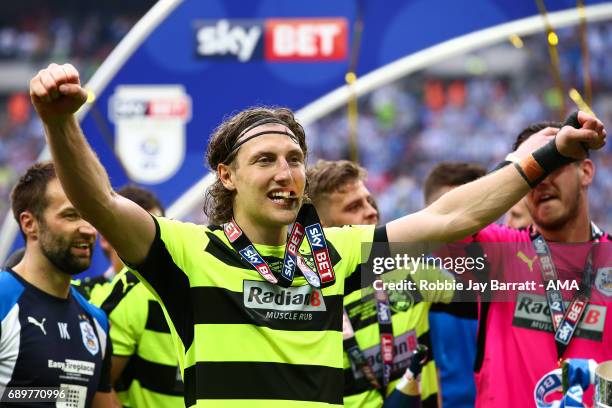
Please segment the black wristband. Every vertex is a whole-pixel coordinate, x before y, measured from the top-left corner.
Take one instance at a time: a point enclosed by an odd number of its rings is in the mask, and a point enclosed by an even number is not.
[[[575,159],[564,156],[559,152],[556,146],[555,139],[554,139],[514,165],[519,173],[527,182],[532,189],[536,186],[550,174],[559,168],[575,161]]]
[[[501,169],[507,166],[508,165],[513,163],[512,161],[508,160],[504,160],[496,165],[489,173],[492,173]]]
[[[558,150],[556,146],[556,136],[554,139],[542,147],[532,153],[533,157],[542,168],[544,172],[543,178],[557,169],[565,165],[576,161],[575,159],[562,155]]]

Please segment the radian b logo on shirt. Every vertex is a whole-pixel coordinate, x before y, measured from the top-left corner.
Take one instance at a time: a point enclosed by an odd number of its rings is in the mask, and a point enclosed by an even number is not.
[[[283,311],[295,311],[324,312],[327,310],[323,296],[320,290],[313,288],[309,285],[285,288],[262,281],[251,281],[245,280],[243,292],[244,306],[253,309],[263,309]]]
[[[540,295],[525,293],[518,293],[512,325],[515,327],[520,327],[534,330],[552,332],[552,324],[550,320],[550,312],[545,297]],[[596,341],[602,341],[606,317],[607,310],[606,306],[594,304],[588,304],[577,328],[575,336],[579,338],[584,338]],[[567,309],[569,302],[564,302]]]

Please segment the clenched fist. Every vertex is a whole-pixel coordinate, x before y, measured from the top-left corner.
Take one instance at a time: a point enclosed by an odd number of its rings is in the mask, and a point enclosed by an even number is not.
[[[49,124],[60,123],[66,120],[72,115],[84,104],[87,99],[87,91],[80,84],[79,73],[73,65],[69,64],[60,65],[53,63],[46,68],[40,71],[30,82],[30,94],[33,105],[44,123]]]
[[[516,151],[509,155],[511,159],[521,159],[527,156],[553,139],[560,154],[570,159],[579,160],[586,158],[587,154],[586,149],[600,149],[606,144],[606,131],[602,122],[593,116],[581,111],[578,114],[577,119],[581,127],[577,129],[571,126],[565,126],[560,129],[552,128],[546,128],[532,135],[518,147]]]

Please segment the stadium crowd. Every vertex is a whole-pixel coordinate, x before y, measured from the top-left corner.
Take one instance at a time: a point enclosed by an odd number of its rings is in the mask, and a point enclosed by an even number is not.
[[[391,220],[408,211],[415,211],[423,206],[422,189],[424,179],[434,163],[446,160],[476,162],[490,169],[504,157],[514,139],[515,132],[528,124],[542,119],[559,120],[559,99],[555,95],[544,34],[524,38],[524,47],[529,50],[529,58],[523,69],[496,75],[473,75],[467,71],[444,77],[437,76],[426,70],[404,78],[397,82],[376,90],[360,99],[358,131],[360,162],[369,172],[367,186],[377,196],[383,221]],[[593,24],[589,31],[589,46],[594,99],[592,109],[607,124],[612,118],[612,62],[609,57],[612,52],[612,24]],[[307,127],[312,162],[318,159],[336,160],[349,158],[347,112],[342,108]],[[590,191],[593,216],[604,228],[612,228],[612,208],[607,198],[612,194],[612,150],[608,147],[605,154],[599,153],[595,159],[600,173]],[[580,46],[576,28],[559,29],[561,66],[566,92],[572,87],[582,91],[582,71]],[[566,95],[568,110],[575,106]],[[334,137],[334,143],[329,143],[330,135]]]
[[[612,123],[612,74],[607,56],[612,49],[612,28],[603,24],[590,27],[595,117],[580,111],[567,126],[543,120],[559,119],[561,102],[549,78],[546,49],[540,35],[524,39],[531,56],[523,68],[500,73],[423,71],[377,90],[360,100],[359,145],[361,166],[343,160],[349,152],[346,111],[340,110],[303,129],[288,108],[250,108],[225,119],[210,137],[205,157],[217,176],[203,203],[210,225],[197,225],[167,218],[157,197],[134,185],[115,190],[96,155],[87,142],[74,115],[88,97],[75,66],[50,64],[31,79],[29,95],[17,92],[5,97],[6,111],[0,127],[0,194],[9,194],[12,211],[27,246],[0,274],[0,397],[14,399],[17,387],[54,386],[79,407],[156,406],[318,406],[323,402],[335,406],[401,408],[438,406],[441,398],[432,347],[446,334],[462,354],[458,331],[429,329],[429,312],[433,302],[464,318],[458,290],[394,292],[363,283],[370,278],[382,284],[384,278],[366,273],[380,243],[389,257],[388,242],[462,243],[468,256],[489,255],[484,270],[469,276],[485,280],[514,271],[533,278],[533,265],[543,245],[559,271],[552,280],[570,281],[577,267],[590,274],[595,264],[594,283],[583,277],[580,290],[553,293],[571,302],[569,310],[585,299],[586,318],[563,344],[557,338],[570,319],[543,296],[549,290],[528,294],[513,291],[510,301],[488,303],[496,294],[480,294],[480,329],[476,366],[477,408],[529,406],[540,383],[561,358],[610,360],[608,297],[612,296],[609,253],[578,250],[569,257],[554,242],[608,242],[605,231],[611,227],[612,156],[603,123]],[[81,19],[83,39],[73,41],[68,22],[48,16],[54,35],[31,33],[27,21],[0,30],[0,54],[39,61],[88,54],[87,46],[104,48],[119,40],[131,23],[120,16],[104,29],[96,17]],[[97,281],[101,284],[82,292],[72,278],[90,266],[93,245],[100,233],[107,255],[117,264]],[[581,89],[581,59],[574,29],[561,30],[561,69],[568,85]],[[512,229],[493,223],[522,198],[534,219],[528,228]],[[421,267],[412,278],[399,268],[385,276],[455,283],[464,279],[441,268]],[[518,321],[524,299],[550,309],[551,329]],[[53,160],[32,165],[47,141]],[[510,251],[494,251],[491,242],[514,243]],[[564,368],[584,378],[586,368],[568,365]],[[446,247],[423,252],[459,256]],[[306,144],[311,165],[317,158],[329,159],[307,169]],[[459,394],[471,387],[459,378]],[[588,149],[597,150],[593,162],[589,160]],[[542,282],[548,280],[542,258]],[[467,313],[476,319],[474,302]],[[307,191],[313,203],[302,201]],[[603,312],[601,324],[592,323]]]
[[[8,66],[28,73],[52,60],[70,60],[80,67],[84,81],[90,77],[118,43],[154,2],[150,0],[138,0],[127,4],[112,1],[101,4],[97,2],[64,0],[54,3],[55,7],[51,7],[51,3],[40,0],[30,0],[22,2],[5,3],[0,17],[0,66],[4,71]],[[18,177],[37,159],[45,144],[41,123],[33,112],[27,91],[27,79],[19,84],[9,83],[5,89],[0,85],[0,218],[4,218],[8,209],[8,197],[11,188],[17,181]]]

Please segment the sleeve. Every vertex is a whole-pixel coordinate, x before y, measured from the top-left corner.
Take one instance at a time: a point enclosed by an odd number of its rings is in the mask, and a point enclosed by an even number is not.
[[[146,325],[146,318],[148,303],[146,294],[142,294],[142,290],[146,290],[142,284],[137,284],[137,286],[121,298],[109,315],[109,319],[111,324],[110,333],[110,338],[113,345],[114,354],[120,356],[129,356],[134,354]]]
[[[113,352],[113,348],[110,341],[106,341],[106,350],[104,358],[102,362],[102,366],[97,391],[107,393],[111,391],[111,380],[110,376],[111,362],[111,357]]]
[[[186,290],[189,288],[188,277],[182,267],[190,262],[189,256],[193,246],[201,242],[201,230],[195,230],[193,225],[161,217],[152,216],[155,222],[156,234],[145,260],[140,265],[131,265],[126,263],[129,267],[146,285],[152,289],[152,293],[157,294],[164,299],[164,293],[181,296],[185,294],[184,292],[177,292],[177,290]]]
[[[338,279],[345,279],[349,277],[360,270],[359,266],[367,260],[372,250],[372,244],[377,238],[386,241],[386,229],[384,226],[380,227],[376,227],[372,225],[358,226],[347,226],[339,228],[329,228],[325,229],[325,234],[326,238],[329,242],[330,252],[336,251],[339,259],[337,263],[334,262]],[[333,262],[334,254],[330,254]]]
[[[146,259],[139,265],[129,265],[131,270],[151,293],[161,305],[168,318],[170,328],[179,350],[179,356],[184,355],[184,351],[192,343],[194,336],[194,326],[190,284],[188,273],[193,270],[198,261],[197,254],[203,252],[209,239],[206,234],[207,230],[204,227],[160,217],[153,216],[156,228],[156,234]],[[183,362],[179,358],[179,362],[183,368]]]

